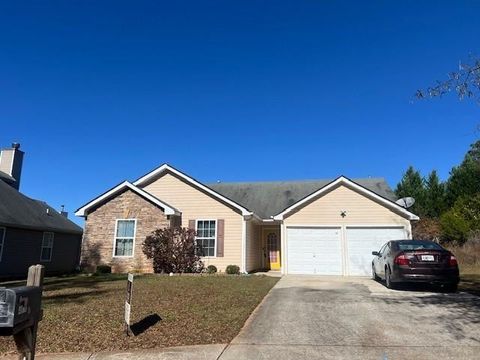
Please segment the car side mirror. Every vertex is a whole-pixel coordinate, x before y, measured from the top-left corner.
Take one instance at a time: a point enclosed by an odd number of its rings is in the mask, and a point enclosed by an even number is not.
[[[376,256],[380,256],[380,253],[377,251],[372,251],[372,255]]]

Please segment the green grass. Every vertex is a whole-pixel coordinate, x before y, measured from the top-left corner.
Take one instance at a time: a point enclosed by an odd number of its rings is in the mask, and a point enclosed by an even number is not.
[[[150,315],[159,315],[161,320],[137,336],[126,337],[123,328],[124,305],[126,290],[126,277],[117,275],[105,275],[96,277],[81,276],[50,278],[45,281],[43,304],[44,317],[39,326],[37,348],[38,352],[64,352],[120,350],[199,344],[227,343],[235,337],[250,314],[279,278],[263,276],[164,276],[148,275],[136,277],[134,281],[132,308],[132,323],[138,322]],[[0,353],[7,353],[15,349],[13,339],[3,338],[0,341]],[[6,286],[16,286],[14,282]]]

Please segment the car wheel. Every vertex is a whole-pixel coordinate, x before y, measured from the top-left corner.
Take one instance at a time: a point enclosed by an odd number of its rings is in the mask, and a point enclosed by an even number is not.
[[[394,285],[391,280],[391,270],[387,267],[385,270],[385,279],[386,287],[389,289],[394,289]]]
[[[380,279],[376,273],[374,265],[372,263],[372,279],[376,281],[378,281]]]

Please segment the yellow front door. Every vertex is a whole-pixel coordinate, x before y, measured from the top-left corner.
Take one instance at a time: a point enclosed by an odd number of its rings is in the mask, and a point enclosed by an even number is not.
[[[280,247],[280,238],[278,229],[264,229],[263,232],[264,243],[266,262],[266,266],[273,270],[278,270],[281,268]]]

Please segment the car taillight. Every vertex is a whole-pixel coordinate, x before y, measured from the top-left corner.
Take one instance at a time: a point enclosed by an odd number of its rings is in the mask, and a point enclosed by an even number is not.
[[[410,261],[404,254],[401,254],[394,258],[394,263],[398,265],[409,265]]]
[[[452,255],[450,255],[449,262],[449,266],[455,267],[453,266],[458,266],[458,263],[456,257]]]

